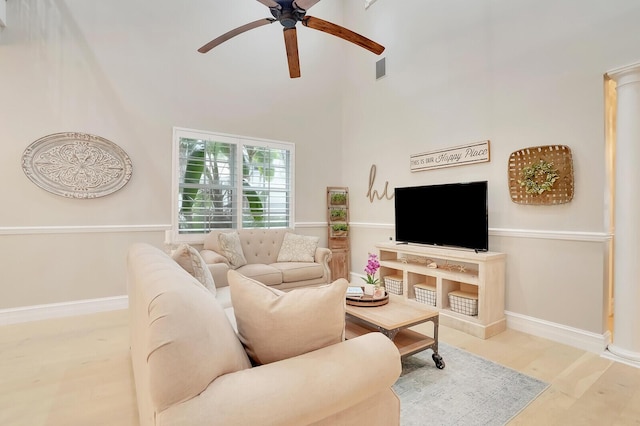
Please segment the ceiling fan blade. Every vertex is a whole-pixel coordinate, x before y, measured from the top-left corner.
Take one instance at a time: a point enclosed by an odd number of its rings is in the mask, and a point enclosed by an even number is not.
[[[264,18],[249,23],[232,30],[216,38],[199,48],[198,52],[202,53],[206,53],[215,47],[228,40],[240,34],[252,29],[268,24],[275,22],[276,20],[272,18]]]
[[[305,16],[302,20],[302,24],[310,28],[325,32],[338,37],[362,47],[374,53],[374,54],[379,55],[386,49],[381,45],[365,37],[343,27],[321,19],[309,16]]]
[[[306,11],[320,1],[321,0],[294,0],[294,7],[302,9]]]
[[[296,78],[300,77],[300,69],[298,49],[297,36],[297,32],[295,27],[291,28],[285,28],[283,30],[289,70],[290,78]]]
[[[256,0],[258,1],[264,5],[270,8],[276,8],[280,9],[282,7],[274,0]]]

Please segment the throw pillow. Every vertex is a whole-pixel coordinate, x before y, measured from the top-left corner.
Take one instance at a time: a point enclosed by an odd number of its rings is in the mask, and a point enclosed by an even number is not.
[[[223,255],[228,259],[230,266],[235,269],[248,263],[244,255],[238,233],[236,232],[229,232],[227,233],[220,233],[218,236],[218,243]]]
[[[232,303],[237,324],[238,335],[249,355],[255,364],[265,364],[293,357],[337,343],[344,341],[345,313],[345,299],[348,282],[344,279],[337,280],[331,284],[318,287],[297,288],[287,292],[274,289],[230,269],[228,276]]]
[[[286,232],[277,259],[278,262],[314,262],[315,254],[319,241],[319,237],[315,237],[299,235],[292,233]]]
[[[172,258],[184,269],[193,276],[206,288],[215,295],[216,293],[216,286],[212,275],[205,262],[200,255],[197,249],[187,244],[182,244],[172,253]]]

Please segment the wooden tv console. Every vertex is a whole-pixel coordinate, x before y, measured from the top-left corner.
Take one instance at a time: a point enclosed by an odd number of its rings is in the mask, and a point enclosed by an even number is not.
[[[505,291],[505,254],[494,252],[475,252],[471,250],[445,248],[407,244],[387,243],[376,243],[380,259],[380,277],[383,284],[385,276],[402,275],[402,296],[407,302],[424,304],[417,301],[414,285],[422,284],[435,289],[435,306],[425,305],[440,312],[440,324],[454,328],[483,339],[496,335],[506,329],[506,319],[504,313]],[[477,297],[477,315],[472,316],[452,311],[449,301],[449,292],[460,291]]]

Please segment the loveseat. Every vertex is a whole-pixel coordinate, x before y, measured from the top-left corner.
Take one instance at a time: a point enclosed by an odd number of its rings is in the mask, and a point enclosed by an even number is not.
[[[371,333],[346,341],[341,338],[344,334],[344,323],[340,324],[337,341],[292,357],[275,360],[266,358],[292,349],[307,333],[293,339],[281,334],[295,329],[298,322],[307,324],[312,335],[327,322],[322,316],[326,311],[344,312],[344,292],[348,283],[341,279],[329,285],[283,292],[264,285],[232,270],[229,275],[233,307],[223,308],[216,298],[216,289],[208,289],[163,251],[148,244],[138,243],[129,248],[127,263],[132,363],[141,426],[156,425],[170,426],[245,425],[399,425],[399,401],[391,387],[401,372],[400,357],[395,345],[380,333]],[[271,322],[286,307],[302,310],[310,301],[312,308],[297,313],[299,321]],[[248,346],[265,361],[261,364],[248,356]],[[237,316],[239,329],[234,329],[228,315]],[[322,304],[323,300],[341,298],[341,303]],[[263,315],[261,309],[277,306],[269,315]],[[267,333],[257,340],[251,333]],[[314,337],[306,342],[314,344],[321,340]],[[252,329],[248,326],[252,322],[261,321]]]
[[[328,248],[318,247],[319,238],[297,234],[291,229],[266,229],[212,230],[205,238],[200,254],[207,264],[218,287],[227,286],[227,271],[231,269],[275,288],[284,290],[299,287],[326,284],[332,281],[329,263],[332,254]],[[233,243],[220,244],[223,237],[228,241],[238,240]]]

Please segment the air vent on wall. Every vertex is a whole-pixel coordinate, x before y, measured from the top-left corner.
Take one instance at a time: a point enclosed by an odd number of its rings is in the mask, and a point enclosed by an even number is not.
[[[6,25],[6,1],[4,0],[0,0],[0,32]]]
[[[380,79],[386,75],[386,58],[382,58],[376,62],[376,80]]]

